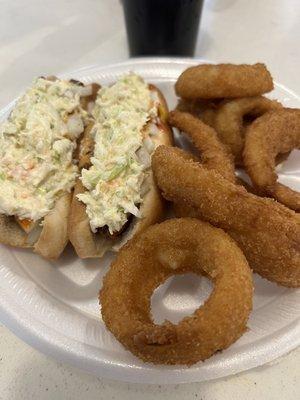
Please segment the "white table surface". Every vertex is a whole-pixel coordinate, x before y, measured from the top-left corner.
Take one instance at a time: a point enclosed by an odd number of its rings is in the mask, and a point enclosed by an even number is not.
[[[0,0],[0,84],[0,108],[11,100],[37,75],[53,74],[97,63],[105,64],[129,58],[120,0]],[[0,400],[55,399],[73,400],[86,399],[174,399],[233,400],[237,399],[290,400],[300,398],[300,348],[274,363],[229,378],[209,382],[174,386],[136,385],[113,382],[90,376],[69,366],[61,364],[44,356],[20,341],[4,327],[0,325]],[[300,89],[299,69],[300,65],[300,4],[298,0],[206,0],[196,52],[196,56],[220,62],[224,61],[240,63],[262,61],[267,64],[275,79],[299,93]]]

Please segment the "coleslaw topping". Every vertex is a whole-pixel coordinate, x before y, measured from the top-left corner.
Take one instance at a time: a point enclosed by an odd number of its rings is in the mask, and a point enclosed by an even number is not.
[[[127,221],[129,213],[140,218],[139,206],[142,202],[144,193],[149,189],[147,185],[151,162],[151,155],[155,146],[151,138],[151,133],[155,132],[151,124],[157,117],[158,103],[159,99],[156,94],[151,91],[147,83],[138,75],[131,73],[122,77],[113,85],[99,90],[93,113],[95,123],[91,131],[95,146],[90,168],[81,170],[81,179],[86,191],[78,195],[78,199],[85,204],[92,232],[96,232],[99,227],[107,226],[111,234],[120,230]]]
[[[71,190],[74,185],[77,174],[77,167],[73,160],[73,153],[76,146],[76,140],[83,131],[87,114],[80,105],[80,100],[83,88],[77,84],[66,80],[50,80],[43,78],[37,78],[33,84],[17,102],[9,117],[0,126],[0,213],[17,216],[22,219],[29,219],[35,221],[45,216],[54,206],[56,200],[63,192]]]

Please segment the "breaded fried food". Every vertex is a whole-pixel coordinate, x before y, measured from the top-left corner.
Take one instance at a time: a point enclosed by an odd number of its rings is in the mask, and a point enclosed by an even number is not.
[[[217,132],[220,139],[231,151],[237,164],[242,165],[242,154],[244,146],[245,125],[244,120],[245,117],[256,118],[271,110],[282,108],[281,104],[275,100],[271,100],[262,96],[258,96],[254,97],[249,97],[231,100],[226,102],[219,107],[215,114],[214,123],[214,127]]]
[[[225,232],[197,219],[172,219],[150,227],[122,248],[104,279],[99,299],[102,307],[102,317],[107,327],[125,347],[144,361],[159,364],[183,364],[190,365],[198,361],[207,359],[217,351],[227,348],[245,332],[247,322],[252,306],[253,285],[251,271],[243,254],[236,244]],[[166,321],[160,325],[155,324],[151,315],[151,297],[154,290],[170,276],[188,273],[187,272],[204,275],[213,282],[214,288],[208,299],[191,315],[184,318],[177,324]]]
[[[235,182],[235,171],[232,157],[228,150],[218,138],[217,134],[214,129],[202,122],[201,120],[186,112],[175,111],[170,112],[168,121],[173,126],[184,132],[190,139],[200,154],[201,162],[204,165],[209,169],[214,169],[231,182]]]
[[[281,109],[283,110],[274,111],[267,113],[253,122],[247,129],[244,152],[244,164],[254,186],[267,195],[273,197],[278,201],[290,208],[296,211],[300,212],[300,193],[293,190],[278,182],[278,177],[275,170],[275,161],[278,154],[286,153],[294,149],[300,149],[300,109]]]
[[[199,117],[199,116],[203,111],[204,110],[210,107],[211,107],[211,100],[207,100],[203,99],[195,100],[179,99],[178,103],[176,107],[176,110],[183,112],[187,112],[194,115],[195,116]]]
[[[253,65],[241,64],[242,65],[228,64],[203,64],[186,69],[179,77],[175,85],[176,94],[181,97],[187,99],[205,99],[232,98],[253,96],[257,96],[270,91],[273,89],[273,81],[270,73],[264,64],[258,63]]]
[[[215,171],[209,170],[189,159],[184,151],[177,148],[169,148],[165,146],[159,146],[154,154],[152,161],[152,166],[157,183],[165,198],[173,202],[187,204],[194,208],[196,216],[209,222],[213,225],[224,229],[238,244],[244,253],[252,269],[263,277],[287,287],[300,287],[300,218],[296,213],[271,199],[261,198],[248,192],[242,187],[234,184],[225,179]]]
[[[196,100],[180,99],[176,107],[176,110],[189,113],[200,119],[203,122],[211,127],[214,127],[214,122],[217,110],[219,105],[223,102],[222,99],[210,100],[200,99]]]

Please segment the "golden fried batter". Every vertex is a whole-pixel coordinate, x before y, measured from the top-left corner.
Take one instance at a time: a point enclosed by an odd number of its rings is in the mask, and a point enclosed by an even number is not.
[[[227,64],[220,64],[216,65],[210,64],[203,64],[186,69],[179,77],[175,85],[176,94],[181,97],[187,99],[205,99],[228,98],[255,96],[271,91],[273,88],[273,81],[269,72],[264,64],[258,63],[253,65],[241,64],[243,65]]]
[[[121,250],[104,279],[100,297],[102,308],[102,317],[107,327],[128,350],[145,361],[160,364],[185,364],[189,365],[212,356],[216,351],[224,349],[234,342],[244,333],[252,304],[253,285],[251,271],[243,254],[231,238],[221,230],[201,221],[189,218],[168,220],[149,228],[140,235],[134,238]],[[193,314],[182,319],[177,325],[167,321],[160,325],[154,323],[151,314],[151,296],[154,290],[170,276],[192,272],[201,275],[206,275],[214,284],[213,292],[203,305],[196,310]]]
[[[245,254],[251,268],[263,277],[282,285],[290,287],[300,287],[300,218],[296,213],[271,199],[261,198],[246,191],[243,187],[233,184],[214,171],[208,169],[188,159],[185,152],[179,149],[159,146],[153,156],[152,161],[154,174],[158,185],[166,199],[178,203],[184,203],[195,208],[197,216],[224,230],[234,239]]]
[[[200,99],[196,100],[180,99],[176,107],[176,110],[189,113],[193,115],[211,127],[214,127],[214,121],[218,107],[224,101],[221,99],[216,99],[210,100]]]
[[[244,145],[244,133],[245,127],[243,118],[248,115],[252,117],[257,117],[262,115],[268,111],[275,109],[282,108],[282,105],[278,102],[262,96],[258,96],[256,97],[242,98],[229,101],[220,106],[216,113],[214,121],[214,127],[221,141],[228,146],[238,164],[242,164],[242,153]]]
[[[201,159],[201,163],[209,169],[214,169],[231,182],[235,182],[235,172],[233,160],[231,155],[223,144],[219,140],[215,130],[202,122],[202,121],[190,114],[185,112],[176,111],[169,113],[169,123],[173,126],[186,133],[200,153]]]
[[[252,123],[247,129],[244,152],[244,163],[247,171],[255,187],[277,200],[288,207],[300,212],[300,193],[293,190],[277,182],[278,177],[275,171],[275,162],[278,154],[285,153],[295,149],[300,149],[300,109],[281,109],[283,110],[273,111],[265,114]]]

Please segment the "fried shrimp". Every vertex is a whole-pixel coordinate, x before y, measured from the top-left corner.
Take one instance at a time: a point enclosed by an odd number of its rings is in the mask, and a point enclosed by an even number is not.
[[[226,102],[217,109],[214,121],[214,127],[217,132],[220,139],[224,144],[228,146],[238,164],[241,164],[242,158],[242,153],[244,145],[244,134],[245,128],[244,119],[247,115],[253,118],[260,116],[268,111],[275,109],[282,108],[282,105],[278,102],[262,96],[256,96],[258,97],[241,98]]]
[[[247,129],[244,152],[244,163],[247,171],[254,185],[265,194],[275,198],[279,202],[296,211],[300,211],[300,193],[293,190],[277,182],[278,177],[275,171],[275,161],[278,154],[286,153],[294,149],[300,149],[300,109],[281,109],[283,110],[273,111],[265,114],[252,123]]]
[[[248,192],[242,187],[234,184],[225,179],[218,173],[190,160],[184,151],[179,149],[160,146],[153,155],[152,164],[155,177],[158,185],[166,199],[179,204],[188,205],[194,208],[195,216],[207,221],[213,225],[224,229],[238,244],[244,253],[252,269],[263,277],[282,285],[290,287],[300,287],[300,218],[296,213],[271,199],[261,198]]]
[[[273,90],[273,81],[269,72],[264,64],[258,63],[253,65],[241,64],[243,65],[227,64],[220,64],[216,65],[210,64],[204,64],[188,68],[180,75],[175,85],[176,94],[181,97],[187,99],[199,99],[234,98],[241,97],[256,96]]]
[[[131,240],[120,252],[104,279],[100,295],[100,300],[102,307],[102,317],[107,327],[126,348],[143,360],[157,364],[184,364],[189,365],[208,358],[218,351],[226,348],[238,339],[246,330],[246,325],[252,306],[253,285],[251,271],[242,252],[231,238],[221,230],[201,221],[189,219],[172,219],[150,227],[140,235]],[[187,273],[188,272],[204,275],[213,282],[214,288],[208,300],[191,315],[182,319],[177,325],[167,321],[160,325],[154,323],[151,314],[151,296],[154,290],[170,276]]]

